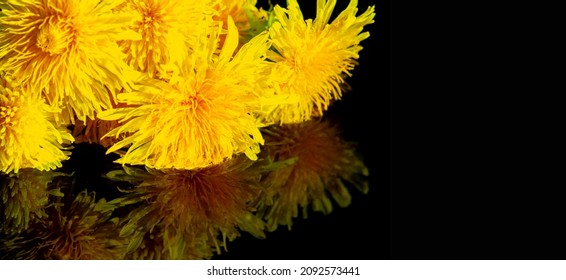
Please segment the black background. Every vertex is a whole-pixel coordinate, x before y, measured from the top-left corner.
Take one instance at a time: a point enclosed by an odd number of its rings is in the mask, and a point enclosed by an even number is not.
[[[419,2],[406,6],[397,2],[394,7],[392,51],[391,139],[391,259],[403,260],[564,260],[566,255],[566,232],[563,222],[566,211],[563,155],[563,137],[559,137],[564,117],[556,87],[549,81],[553,71],[547,64],[554,63],[554,54],[545,49],[551,44],[540,43],[537,25],[538,17],[522,20],[525,13],[533,14],[532,6],[516,6],[526,11],[509,11],[507,5],[473,5],[466,3]]]

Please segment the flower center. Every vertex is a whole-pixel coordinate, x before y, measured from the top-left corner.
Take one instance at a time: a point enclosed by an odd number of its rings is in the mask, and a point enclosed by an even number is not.
[[[18,111],[19,107],[17,106],[7,106],[1,105],[0,108],[0,125],[3,126],[11,126],[15,124],[12,120],[16,112]]]
[[[158,8],[154,7],[144,7],[140,10],[140,14],[142,17],[141,21],[138,22],[138,31],[149,32],[157,32],[158,34],[161,27],[162,15]],[[152,35],[158,35],[157,33]]]
[[[36,45],[43,51],[51,55],[60,54],[64,52],[67,48],[71,40],[70,33],[68,29],[65,25],[50,18],[40,26],[36,41]]]
[[[191,108],[196,109],[202,101],[201,99],[196,96],[191,96],[181,101],[181,105],[184,106]]]
[[[147,29],[151,26],[153,25],[153,23],[155,20],[154,16],[151,14],[145,16],[143,21],[144,25],[144,28]]]

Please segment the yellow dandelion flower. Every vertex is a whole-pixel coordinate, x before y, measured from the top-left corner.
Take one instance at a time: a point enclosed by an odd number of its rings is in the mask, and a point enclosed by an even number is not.
[[[213,8],[218,12],[214,17],[215,20],[222,21],[224,27],[227,27],[228,16],[232,18],[240,34],[243,34],[250,26],[248,18],[246,12],[247,5],[255,6],[256,1],[252,0],[220,0]]]
[[[214,16],[214,20],[223,22],[223,25],[226,29],[229,16],[234,20],[236,26],[239,32],[241,45],[255,36],[265,30],[265,28],[260,28],[254,23],[266,20],[268,16],[267,12],[261,8],[256,8],[257,0],[221,0],[213,7],[218,13]]]
[[[74,140],[66,127],[56,124],[54,117],[55,111],[48,106],[41,98],[31,93],[29,87],[19,86],[12,86],[10,82],[0,77],[1,82],[0,89],[0,171],[6,173],[17,172],[22,168],[34,168],[40,170],[52,170],[62,166],[61,162],[69,158],[70,153],[67,148]]]
[[[328,214],[333,210],[331,196],[340,207],[347,207],[351,202],[351,197],[347,187],[349,183],[364,193],[368,192],[368,170],[361,158],[356,152],[354,143],[342,140],[338,128],[325,121],[315,119],[301,123],[267,127],[264,132],[266,143],[264,148],[265,156],[269,157],[276,161],[283,161],[296,158],[296,163],[272,171],[263,181],[271,187],[261,196],[258,215],[265,219],[269,230],[273,231],[280,225],[286,225],[290,229],[292,225],[292,219],[298,216],[300,206],[303,211],[303,218],[307,217],[310,205],[314,211]]]
[[[85,190],[77,194],[73,201],[66,205],[60,203],[50,209],[48,218],[42,220],[32,226],[20,236],[13,236],[0,245],[0,250],[6,251],[6,255],[15,259],[66,260],[114,260],[123,259],[126,251],[127,241],[118,237],[118,218],[111,218],[113,211],[116,207],[102,199],[96,201],[94,192],[89,192]]]
[[[190,51],[191,46],[198,41],[198,31],[210,25],[214,11],[211,7],[213,0],[198,0],[194,1],[176,0],[127,0],[125,4],[117,7],[116,11],[134,13],[139,19],[130,25],[130,29],[142,35],[142,40],[126,40],[118,42],[127,56],[125,61],[137,70],[148,74],[152,77],[157,77],[163,65],[174,62],[182,61]]]
[[[244,153],[251,159],[257,159],[257,154],[263,141],[259,128],[262,126],[251,113],[259,109],[260,95],[264,89],[261,74],[267,65],[263,57],[269,46],[266,33],[257,36],[234,54],[238,41],[238,33],[233,21],[229,20],[228,36],[222,49],[216,56],[219,33],[219,28],[211,29],[200,37],[200,43],[194,46],[194,51],[182,65],[173,72],[168,82],[146,79],[134,92],[118,94],[118,101],[126,104],[130,107],[107,110],[98,116],[104,120],[118,120],[124,124],[108,133],[106,137],[117,137],[124,133],[131,134],[108,149],[108,154],[128,146],[128,149],[117,162],[122,164],[143,165],[153,168],[193,169],[221,163],[236,154]]]
[[[124,205],[141,202],[140,206],[131,211],[120,234],[131,237],[129,252],[132,253],[140,247],[142,243],[148,241],[148,235],[152,235],[152,243],[158,243],[163,252],[167,251],[169,259],[184,259],[196,257],[209,257],[211,248],[216,248],[217,253],[221,253],[221,247],[226,247],[226,239],[232,240],[239,236],[240,230],[248,232],[259,238],[264,238],[264,223],[252,213],[256,210],[250,207],[249,203],[256,200],[260,190],[259,180],[261,169],[256,167],[244,155],[222,164],[196,170],[143,170],[139,168],[126,168],[108,173],[108,177],[120,180],[130,177],[135,186],[124,198],[117,199]],[[224,242],[219,244],[218,237]],[[161,237],[161,241],[155,239]]]
[[[1,202],[0,208],[4,215],[0,228],[0,231],[9,234],[17,234],[29,228],[30,225],[38,221],[47,217],[46,208],[51,206],[50,201],[50,197],[62,197],[63,195],[59,187],[52,184],[55,177],[62,176],[66,174],[49,171],[39,171],[36,169],[23,169],[16,173],[12,173],[4,175],[0,175],[0,182],[3,182],[0,186]]]
[[[123,26],[134,20],[133,16],[125,14],[119,15],[112,13],[112,9],[122,1],[117,0],[96,0],[84,1],[62,0],[32,0],[28,1],[6,0],[1,4],[2,12],[0,19],[0,58],[0,71],[4,71],[31,87],[31,92],[39,94],[43,93],[51,106],[64,108],[57,117],[57,122],[67,124],[74,121],[74,115],[84,121],[86,117],[94,118],[95,113],[111,107],[111,100],[115,95],[115,91],[128,85],[131,73],[123,59],[123,55],[116,40],[138,39],[139,35],[132,31],[125,30]]]
[[[266,118],[278,123],[295,123],[304,121],[316,116],[321,116],[327,109],[330,103],[341,98],[345,75],[350,76],[362,47],[359,42],[369,37],[369,32],[362,32],[365,25],[372,23],[375,14],[373,6],[368,8],[363,14],[356,16],[357,10],[357,0],[351,0],[348,5],[332,22],[328,23],[336,4],[336,0],[317,0],[316,18],[304,20],[297,0],[289,0],[287,10],[277,5],[273,10],[275,20],[269,29],[274,51],[268,58],[276,63],[273,70],[276,79],[272,81],[280,91],[279,93],[289,98],[287,102],[274,106]]]

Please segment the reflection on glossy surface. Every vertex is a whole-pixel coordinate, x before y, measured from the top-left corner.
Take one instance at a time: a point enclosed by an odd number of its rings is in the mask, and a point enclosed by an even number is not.
[[[46,208],[53,206],[53,197],[62,197],[63,194],[57,184],[52,184],[54,178],[66,175],[58,172],[40,171],[33,169],[23,169],[16,173],[12,173],[8,175],[2,175],[1,188],[0,190],[2,198],[0,208],[3,214],[1,227],[1,231],[7,234],[16,234],[28,229],[30,225],[42,219],[47,217]]]
[[[314,211],[329,214],[332,210],[331,196],[340,207],[346,207],[351,203],[351,197],[344,183],[351,184],[364,193],[368,192],[367,176],[369,172],[361,158],[356,152],[354,143],[346,142],[340,138],[338,127],[327,122],[314,120],[296,124],[269,127],[264,132],[266,143],[264,149],[266,156],[277,161],[295,159],[295,163],[276,170],[268,174],[266,181],[270,182],[272,188],[264,192],[259,210],[259,214],[266,220],[269,230],[273,231],[280,225],[284,225],[291,229],[292,219],[298,217],[299,207],[302,208],[302,215],[305,219],[311,205]]]
[[[367,179],[368,171],[355,150],[355,144],[342,140],[336,126],[320,119],[299,124],[268,127],[264,131],[266,138],[265,148],[256,162],[241,154],[221,164],[194,170],[157,170],[139,166],[117,166],[101,177],[120,191],[113,197],[97,197],[96,192],[107,192],[108,185],[89,189],[77,185],[74,174],[61,172],[42,172],[27,168],[16,174],[2,175],[2,232],[0,250],[3,259],[209,259],[226,251],[228,244],[245,232],[257,238],[269,238],[269,233],[281,225],[290,227],[301,209],[304,219],[310,209],[327,214],[331,213],[333,203],[344,208],[350,204],[349,188],[354,187],[365,193],[368,191]]]
[[[130,238],[128,253],[133,259],[145,256],[162,256],[170,259],[207,258],[213,255],[213,249],[219,254],[227,239],[232,240],[239,235],[239,230],[246,231],[259,238],[265,238],[263,221],[253,215],[253,209],[250,204],[260,193],[261,168],[255,166],[259,164],[244,157],[238,157],[222,164],[196,170],[154,170],[142,168],[127,168],[108,173],[108,177],[117,180],[127,180],[133,182],[134,187],[125,192],[124,197],[116,200],[123,205],[132,205],[119,235]],[[152,249],[157,252],[151,253],[149,244],[160,244]],[[134,252],[143,244],[142,254]]]
[[[1,248],[5,259],[54,259],[83,260],[94,259],[123,259],[127,243],[125,239],[118,237],[118,217],[111,217],[116,206],[107,202],[104,198],[96,200],[94,192],[81,191],[70,201],[58,198],[53,207],[48,208],[46,217],[39,219],[19,235],[8,235],[3,238]]]

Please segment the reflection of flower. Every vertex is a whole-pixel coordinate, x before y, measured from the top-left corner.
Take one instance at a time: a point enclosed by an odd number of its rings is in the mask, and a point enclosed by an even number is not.
[[[4,242],[0,251],[6,251],[10,258],[19,259],[53,259],[86,260],[100,259],[105,260],[122,259],[126,251],[126,241],[118,237],[117,218],[111,218],[112,212],[116,207],[102,199],[95,201],[94,192],[81,191],[70,205],[57,205],[48,213],[49,217],[43,219],[29,228],[23,235],[14,237]]]
[[[364,26],[373,22],[374,12],[374,6],[370,7],[362,14],[356,17],[357,9],[357,0],[351,0],[347,8],[338,15],[332,22],[328,23],[336,3],[335,0],[323,0],[317,1],[317,12],[315,20],[304,20],[297,0],[289,0],[287,9],[277,6],[273,10],[276,19],[269,29],[270,36],[275,50],[268,59],[276,62],[273,72],[279,76],[285,76],[285,79],[274,81],[281,89],[280,95],[289,96],[288,104],[281,104],[275,107],[270,117],[276,122],[285,123],[292,123],[301,122],[309,119],[313,116],[321,116],[327,109],[332,100],[341,99],[344,75],[351,75],[350,71],[355,67],[359,52],[362,48],[359,43],[370,36],[368,32],[362,32]]]
[[[138,35],[131,31],[127,32],[122,27],[134,18],[115,14],[110,11],[119,1],[104,0],[98,1],[47,0],[43,1],[22,1],[8,0],[1,4],[3,16],[0,16],[0,70],[5,71],[31,87],[31,91],[37,94],[44,93],[50,105],[65,107],[57,121],[67,124],[74,121],[74,112],[81,121],[87,117],[94,118],[94,113],[103,109],[111,107],[111,97],[115,91],[120,89],[129,82],[125,70],[127,66],[122,60],[122,54],[116,40],[137,39]]]
[[[59,187],[51,184],[55,177],[64,175],[63,173],[53,172],[42,172],[35,169],[23,169],[16,173],[11,173],[7,175],[0,175],[0,193],[2,198],[0,208],[5,216],[1,220],[0,230],[8,234],[20,233],[22,230],[26,230],[30,225],[39,220],[48,217],[45,208],[50,207],[50,196],[60,197],[64,196]]]
[[[119,180],[130,177],[130,181],[138,181],[133,189],[122,198],[118,199],[123,204],[142,203],[138,207],[131,211],[121,232],[121,236],[129,236],[131,240],[129,249],[138,257],[168,253],[167,258],[178,259],[201,258],[210,256],[211,247],[216,247],[218,254],[221,250],[222,244],[218,243],[218,237],[224,242],[239,237],[239,230],[247,231],[260,239],[264,237],[263,222],[252,214],[254,210],[248,203],[255,200],[260,190],[259,182],[261,169],[256,167],[248,158],[241,156],[221,164],[196,170],[151,170],[145,171],[138,168],[125,167],[124,171],[114,171],[109,173],[107,177]],[[159,244],[160,253],[146,253],[140,254],[133,252],[143,243],[148,243]]]
[[[189,240],[181,235],[167,237],[163,237],[166,231],[162,226],[157,225],[150,232],[146,232],[139,244],[139,247],[125,256],[125,259],[142,260],[156,260],[179,259],[209,259],[214,255],[209,245],[205,243]],[[170,238],[173,238],[166,243],[164,242]]]
[[[196,43],[198,31],[211,24],[213,11],[208,5],[208,1],[202,0],[187,1],[183,0],[128,0],[116,9],[119,12],[131,12],[139,17],[129,28],[142,35],[142,40],[124,40],[119,42],[123,50],[127,54],[126,61],[135,69],[148,74],[152,77],[157,77],[161,66],[168,63],[181,60],[189,53],[190,47]]]
[[[265,148],[266,155],[276,161],[283,161],[296,158],[295,164],[272,171],[265,180],[271,187],[263,196],[260,202],[259,215],[266,220],[268,229],[272,231],[276,229],[278,225],[285,225],[291,228],[293,218],[298,216],[299,206],[303,211],[303,218],[307,216],[308,208],[310,204],[313,210],[327,214],[331,212],[333,207],[329,194],[340,207],[347,207],[351,201],[351,197],[347,187],[349,183],[364,193],[368,192],[368,182],[364,176],[368,176],[368,171],[360,156],[355,153],[354,144],[341,139],[337,127],[320,120],[312,120],[303,123],[269,127],[265,129],[264,133],[266,141]]]
[[[64,126],[56,125],[53,116],[54,112],[38,97],[29,91],[29,87],[19,86],[12,86],[11,82],[0,77],[0,171],[7,173],[17,172],[22,168],[35,168],[39,170],[51,170],[62,166],[61,162],[69,158],[70,152],[63,149],[73,142],[73,138]]]
[[[128,151],[117,161],[124,164],[145,165],[151,168],[193,169],[220,163],[238,153],[245,153],[249,158],[256,159],[259,147],[263,142],[258,123],[249,113],[259,108],[257,92],[262,92],[260,71],[265,68],[263,56],[269,47],[266,34],[259,35],[245,45],[235,54],[233,53],[238,43],[238,34],[233,22],[229,21],[227,40],[217,56],[215,53],[220,29],[216,28],[205,32],[189,57],[175,72],[168,82],[148,79],[143,82],[135,92],[119,94],[118,101],[126,104],[130,107],[107,110],[99,115],[100,119],[126,121],[123,125],[110,132],[107,137],[116,137],[126,132],[131,134],[108,149],[109,153],[128,146]]]

